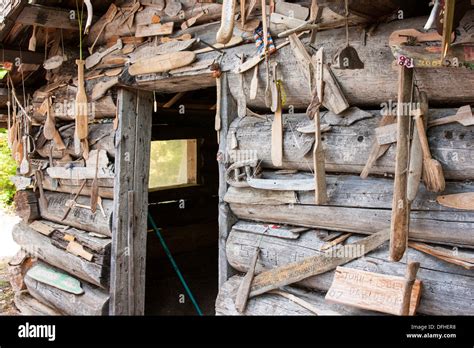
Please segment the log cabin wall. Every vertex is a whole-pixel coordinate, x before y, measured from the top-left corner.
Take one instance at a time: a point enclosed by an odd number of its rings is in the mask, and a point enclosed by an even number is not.
[[[260,249],[256,270],[262,282],[274,279],[266,272],[319,255],[332,244],[358,242],[390,228],[397,146],[386,144],[374,150],[376,128],[381,125],[381,109],[396,114],[400,71],[392,50],[407,48],[393,45],[393,33],[407,28],[422,31],[430,12],[428,3],[392,0],[349,1],[349,16],[345,16],[344,1],[276,1],[274,7],[266,6],[267,20],[276,50],[268,57],[269,67],[257,51],[254,34],[263,14],[260,3],[249,9],[243,26],[240,16],[233,27],[232,42],[225,47],[216,43],[223,5],[180,0],[181,11],[176,11],[164,1],[105,1],[93,5],[92,26],[84,39],[85,79],[88,121],[87,137],[78,141],[76,98],[78,91],[78,26],[69,16],[76,3],[45,0],[35,6],[19,0],[8,12],[0,31],[3,46],[2,67],[10,72],[0,88],[0,124],[9,127],[11,149],[18,164],[16,206],[23,221],[15,227],[14,238],[23,248],[12,264],[13,282],[18,283],[17,306],[26,313],[80,315],[143,314],[145,301],[146,217],[148,204],[185,199],[191,208],[184,216],[174,203],[149,208],[161,223],[171,229],[196,223],[203,225],[216,217],[209,209],[217,208],[219,235],[217,314],[240,314],[234,302],[243,274],[249,270],[256,249]],[[438,193],[429,192],[422,183],[412,204],[408,250],[400,262],[388,262],[388,242],[365,256],[345,262],[347,267],[403,277],[406,261],[420,261],[419,279],[423,284],[418,312],[424,314],[473,314],[472,233],[474,218],[472,210],[461,210],[437,203]],[[427,93],[431,121],[455,114],[462,107],[474,103],[472,48],[474,9],[464,1],[457,1],[456,40],[450,48],[457,54],[462,46],[461,67],[419,66],[438,63],[431,52],[439,49],[439,37],[427,45],[429,54],[415,57],[415,89]],[[202,175],[210,175],[203,186],[180,191],[167,190],[148,194],[149,141],[192,137],[210,140],[202,144]],[[243,314],[314,314],[314,309],[333,314],[369,314],[374,313],[328,302],[324,298],[334,278],[334,268],[284,285],[283,292],[258,294],[250,288],[250,299]],[[440,162],[447,182],[443,194],[473,192],[472,128],[453,123],[427,128],[431,155]],[[315,205],[313,179],[314,128],[305,111],[318,103],[314,96],[315,53],[323,47],[324,98],[320,113],[328,203]],[[199,90],[217,87],[215,112],[194,112],[185,121],[158,102],[158,113],[152,116],[156,95],[190,92],[195,101],[200,99]],[[281,165],[271,157],[274,115],[270,112],[268,74],[275,64],[282,110]],[[333,57],[346,43],[346,20],[349,26],[349,42],[357,51],[364,69],[336,69]],[[371,153],[375,160],[366,179],[359,178]],[[287,300],[289,294],[307,302],[312,310]],[[211,169],[213,159],[217,159],[219,187]],[[28,51],[34,36],[37,48]],[[284,186],[278,190],[272,189],[273,182]],[[393,114],[382,122],[395,122]],[[65,288],[64,279],[76,287]]]

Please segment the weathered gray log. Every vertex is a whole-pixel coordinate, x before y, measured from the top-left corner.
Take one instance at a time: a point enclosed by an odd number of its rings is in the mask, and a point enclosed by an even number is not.
[[[364,180],[359,177],[338,175],[340,176],[327,176],[329,202],[324,206],[314,206],[314,197],[311,191],[286,191],[282,192],[261,190],[250,188],[229,187],[224,200],[230,204],[233,211],[241,218],[278,223],[288,223],[297,225],[363,233],[374,233],[381,229],[389,227],[393,184],[392,179],[378,178],[369,178]],[[412,206],[412,215],[410,239],[429,241],[441,244],[456,245],[463,245],[467,247],[474,247],[474,237],[471,232],[474,227],[474,213],[443,207],[436,202],[437,194],[427,191],[424,185],[420,185],[420,190]],[[447,182],[446,192],[455,193],[474,191],[474,183]],[[280,175],[269,172],[263,172],[264,177],[281,179],[290,175]],[[312,175],[300,173],[289,176],[296,179],[307,179]]]
[[[112,222],[113,200],[103,199],[102,202],[105,214],[105,218],[99,208],[94,214],[88,209],[80,207],[73,207],[65,219],[63,221],[62,219],[67,209],[66,204],[67,201],[73,198],[70,194],[58,193],[49,191],[45,191],[45,196],[48,202],[48,206],[47,209],[41,209],[41,215],[44,219],[78,228],[79,229],[94,232],[108,236],[112,236],[111,227]],[[76,201],[77,204],[88,206],[90,205],[90,197],[79,196]]]
[[[89,124],[89,134],[88,138],[91,150],[97,149],[106,150],[109,157],[114,158],[115,154],[113,141],[115,132],[113,129],[113,125],[110,121],[109,123],[95,124]],[[51,148],[53,146],[52,157],[56,159],[60,159],[67,155],[75,157],[79,156],[74,152],[74,135],[75,127],[72,126],[60,132],[62,138],[66,146],[66,150],[58,150],[56,144],[51,140],[46,142],[36,149],[39,155],[45,158],[49,158],[51,152]],[[82,155],[82,151],[79,155]]]
[[[375,32],[367,38],[365,47],[361,41],[362,31],[354,29],[350,31],[350,41],[352,46],[356,48],[365,66],[362,70],[348,70],[332,69],[350,105],[378,106],[382,103],[397,99],[397,74],[393,64],[394,58],[388,43],[390,34],[394,31],[401,29],[413,28],[421,30],[426,22],[427,17],[421,17],[393,21],[387,24],[380,24]],[[431,105],[459,105],[474,102],[474,95],[471,88],[474,77],[474,71],[463,68],[443,68],[439,69],[416,69],[417,84],[421,90],[426,91]],[[296,109],[304,109],[308,106],[311,99],[311,94],[303,74],[299,69],[294,68],[295,57],[290,46],[280,49],[273,59],[278,62],[279,72],[287,95],[286,106],[292,105]],[[326,62],[330,60],[345,43],[345,29],[340,29],[331,30],[318,32],[316,45],[325,47]],[[238,47],[230,54],[226,55],[223,65],[224,69],[236,66],[238,60],[233,53],[239,54],[245,51],[251,56],[250,47]],[[265,108],[264,94],[265,84],[260,82],[256,100],[247,100],[247,107]],[[231,74],[229,80],[229,85],[233,95],[237,97],[240,84],[237,74]],[[245,72],[244,83],[244,91],[248,97],[253,70]],[[474,20],[474,11],[469,11],[463,19],[460,26],[466,25]],[[265,81],[265,69],[261,68],[259,72],[259,81]],[[462,36],[467,36],[474,33],[474,28],[467,26],[468,32],[463,31]],[[308,42],[306,37],[303,42]]]
[[[77,92],[77,87],[72,85],[68,85],[56,89],[50,92],[55,98],[52,106],[52,110],[56,119],[62,121],[74,121],[75,113],[74,109],[75,105],[75,96]],[[114,100],[110,93],[88,105],[88,109],[90,120],[110,117],[115,117],[116,109]],[[37,121],[43,121],[46,119],[46,115],[42,115],[39,113],[39,109],[45,98],[45,93],[36,93],[40,94],[35,97],[33,102],[34,110],[33,118]]]
[[[24,223],[19,223],[13,227],[13,237],[16,243],[33,255],[46,262],[93,284],[103,287],[107,287],[109,279],[110,239],[100,239],[88,236],[86,232],[74,229],[53,232],[49,237],[38,232]],[[84,249],[93,255],[92,262],[66,251],[68,242],[63,239],[65,233],[74,236],[79,244],[83,245]]]
[[[79,190],[80,186],[77,182],[73,182],[77,185],[71,185],[65,182],[71,182],[71,180],[59,180],[59,185],[53,185],[52,179],[48,176],[45,176],[43,182],[43,186],[45,190],[56,192],[72,194],[75,195]],[[111,180],[105,179],[98,179],[99,185],[99,196],[102,198],[113,199],[113,186],[102,186],[108,183]],[[88,181],[82,190],[80,195],[90,197],[92,181]]]
[[[350,175],[327,175],[328,202],[324,206],[333,206],[353,208],[391,209],[391,204],[393,189],[393,180],[389,178],[373,177],[362,179],[358,176]],[[254,204],[295,204],[310,205],[314,204],[313,191],[273,191],[248,188],[229,187],[224,199],[229,203]],[[452,213],[450,221],[465,221],[467,216],[474,217],[474,213],[455,209],[443,206],[436,202],[436,198],[439,194],[428,191],[422,183],[416,198],[412,204],[412,211],[424,211]],[[261,174],[263,179],[270,179],[283,180],[287,179],[300,180],[306,180],[312,178],[312,174],[299,172],[294,174],[281,174],[271,171],[265,171]],[[446,183],[445,194],[451,194],[474,191],[474,182],[458,182],[452,181]],[[461,220],[455,213],[468,213]]]
[[[335,115],[329,112],[323,116],[322,123],[331,124],[331,130],[323,134],[323,143],[325,151],[326,167],[326,172],[349,173],[359,174],[362,170],[368,157],[375,136],[375,132],[379,119],[380,111],[371,111],[374,117],[357,121],[349,127],[336,124],[344,122],[344,118],[337,120]],[[458,123],[429,128],[428,135],[432,156],[441,162],[446,179],[465,180],[474,178],[474,132]],[[268,120],[252,117],[248,117],[234,121],[228,134],[228,139],[235,132],[238,143],[239,153],[243,155],[250,152],[256,153],[263,167],[274,168],[271,159],[271,128],[272,116],[267,116]],[[312,134],[300,134],[296,129],[301,126],[309,123],[306,114],[285,114],[283,118],[284,128],[283,169],[296,169],[309,172],[312,168],[311,142],[315,142]],[[392,146],[385,155],[376,162],[371,171],[372,174],[384,175],[388,173],[393,174],[395,158],[395,145]],[[430,114],[430,119],[434,119],[455,114],[457,109],[431,109]]]
[[[365,47],[361,42],[362,30],[351,29],[350,42],[358,51],[366,68],[359,70],[333,70],[337,80],[350,105],[378,107],[389,100],[396,101],[397,89],[397,76],[394,64],[394,59],[387,40],[394,30],[413,28],[421,30],[426,22],[427,17],[391,21],[387,24],[380,24],[375,32],[368,37]],[[474,102],[474,95],[471,90],[474,71],[463,68],[442,68],[438,69],[417,69],[417,83],[421,90],[427,91],[431,105],[460,105]],[[287,45],[271,56],[277,61],[279,71],[287,97],[286,107],[291,105],[296,109],[306,109],[312,97],[302,72],[294,68],[295,59],[291,47]],[[169,93],[185,90],[194,90],[214,86],[215,82],[209,69],[199,72],[191,72],[169,77],[161,74],[145,75],[136,82],[141,88]],[[325,47],[326,61],[330,61],[337,51],[346,44],[345,32],[344,28],[318,32],[316,45]],[[222,71],[233,71],[240,63],[239,55],[244,54],[248,57],[255,56],[255,43],[228,48],[220,63]],[[266,109],[264,98],[265,69],[262,64],[259,70],[259,87],[256,100],[247,100],[247,107]],[[239,75],[233,73],[228,76],[232,95],[237,96],[240,88]],[[469,28],[468,36],[474,31],[468,24],[474,19],[474,11],[468,11],[459,28]],[[253,68],[244,75],[244,87],[245,95],[249,96],[249,91]],[[218,52],[210,52],[198,55],[198,60],[217,58]],[[302,42],[307,43],[309,38],[304,37]],[[284,40],[276,40],[277,45]]]
[[[229,205],[233,213],[240,219],[308,227],[365,234],[371,234],[387,228],[390,224],[390,211],[381,209],[361,208],[329,206],[313,206],[297,204],[291,205],[251,205],[235,203]],[[474,220],[472,214],[460,213],[453,224],[452,218],[453,212],[441,212],[418,211],[412,212],[409,239],[463,247],[474,248],[474,237],[472,233],[474,226]]]
[[[264,316],[279,315],[283,315],[290,316],[295,315],[306,316],[315,314],[296,303],[276,294],[268,293],[257,296],[249,299],[244,313],[239,313],[235,308],[234,300],[235,302],[236,292],[243,278],[237,275],[231,278],[221,286],[216,301],[216,315],[244,315],[249,316],[260,315]],[[308,302],[319,310],[335,312],[341,315],[372,315],[376,313],[369,311],[331,303],[325,301],[323,292],[317,291],[307,291],[299,288],[291,287],[285,287],[284,291],[292,294]]]
[[[61,314],[68,315],[107,315],[109,298],[107,291],[96,287],[85,282],[81,282],[81,286],[84,291],[84,293],[80,295],[75,295],[37,281],[26,275],[25,280],[29,293],[35,298],[41,302],[58,310]]]
[[[29,292],[25,290],[15,293],[14,300],[15,305],[19,310],[22,315],[32,315],[36,316],[47,315],[49,316],[60,315],[60,313],[46,305],[37,300],[29,294]]]
[[[471,300],[474,283],[474,274],[470,271],[409,248],[408,253],[408,260],[420,262],[421,266],[417,278],[423,282],[421,300],[417,313],[432,315],[472,315],[474,311],[474,304]],[[302,233],[297,240],[290,240],[265,236],[260,241],[261,235],[232,230],[229,236],[226,249],[228,260],[233,267],[242,272],[246,272],[255,246],[260,243],[261,252],[258,265],[257,272],[288,264],[325,251],[320,251],[321,246],[325,243],[318,235],[326,235],[324,231],[320,232],[310,231]],[[359,259],[349,262],[346,267],[354,268],[386,274],[404,276],[406,259],[396,263],[388,261],[388,242],[380,248]],[[309,278],[299,283],[299,286],[320,290],[327,291],[331,285],[334,272],[328,272]],[[350,237],[346,243],[352,242],[360,237]],[[474,252],[466,250],[469,255],[474,255]]]

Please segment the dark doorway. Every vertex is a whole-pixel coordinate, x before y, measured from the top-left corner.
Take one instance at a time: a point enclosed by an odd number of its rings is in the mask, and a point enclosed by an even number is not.
[[[218,226],[217,222],[218,188],[218,168],[215,156],[218,150],[217,137],[214,129],[216,93],[213,88],[174,95],[155,95],[157,110],[153,115],[152,144],[150,167],[149,211],[180,270],[183,277],[204,315],[214,315],[214,303],[218,289]],[[197,315],[197,311],[167,255],[156,233],[149,224],[147,240],[145,315]]]

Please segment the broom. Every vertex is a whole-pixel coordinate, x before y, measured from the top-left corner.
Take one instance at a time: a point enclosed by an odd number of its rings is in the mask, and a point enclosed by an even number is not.
[[[445,181],[443,172],[441,164],[436,160],[431,157],[431,153],[429,147],[428,141],[425,128],[422,117],[423,115],[422,111],[418,107],[413,113],[423,153],[423,180],[427,189],[432,192],[442,192],[445,188]]]

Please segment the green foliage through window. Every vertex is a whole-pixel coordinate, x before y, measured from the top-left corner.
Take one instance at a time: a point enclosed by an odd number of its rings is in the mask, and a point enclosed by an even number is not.
[[[149,188],[151,189],[195,183],[190,181],[188,163],[188,147],[192,140],[168,140],[166,141],[155,141],[151,142],[150,171]],[[191,156],[197,156],[194,152]],[[195,174],[191,176],[195,177]]]

